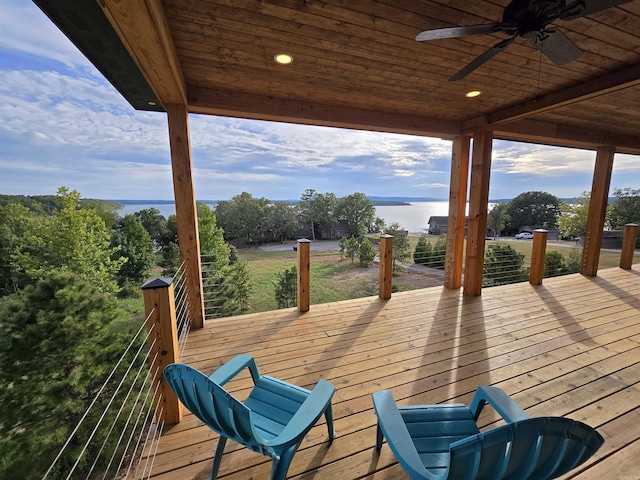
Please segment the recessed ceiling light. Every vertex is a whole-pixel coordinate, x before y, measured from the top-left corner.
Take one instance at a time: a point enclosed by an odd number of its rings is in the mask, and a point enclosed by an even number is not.
[[[465,95],[467,98],[471,98],[479,96],[481,93],[481,91],[475,90],[474,91],[470,91],[465,94]]]
[[[274,57],[275,62],[283,65],[292,63],[293,62],[293,58],[292,56],[288,54],[280,53],[281,54],[276,54]]]
[[[147,105],[150,106],[157,106],[157,103],[154,101],[147,101]]]

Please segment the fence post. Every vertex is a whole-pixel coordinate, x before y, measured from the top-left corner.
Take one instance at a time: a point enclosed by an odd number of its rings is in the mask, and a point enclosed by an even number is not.
[[[381,235],[380,240],[380,253],[379,288],[379,298],[386,300],[391,298],[392,290],[392,278],[393,256],[393,236],[389,235]]]
[[[309,311],[310,305],[310,247],[311,241],[307,239],[300,239],[297,241],[298,261],[298,277],[297,300],[298,310],[302,313]]]
[[[543,229],[538,229],[534,231],[534,236],[532,248],[530,273],[529,276],[529,283],[533,285],[541,285],[543,280],[544,272],[546,247],[548,231]]]
[[[149,353],[156,403],[156,419],[158,423],[163,422],[168,425],[179,423],[182,417],[182,405],[167,383],[162,373],[166,365],[179,362],[179,353],[174,290],[171,278],[158,278],[146,282],[142,287],[144,299],[147,330],[149,334],[148,339]]]
[[[620,263],[620,268],[627,270],[630,270],[633,262],[634,250],[635,250],[638,224],[626,224],[624,229]]]

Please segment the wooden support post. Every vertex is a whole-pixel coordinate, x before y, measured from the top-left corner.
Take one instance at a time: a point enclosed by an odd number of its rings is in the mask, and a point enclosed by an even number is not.
[[[467,194],[469,166],[470,138],[460,136],[453,139],[449,202],[449,206],[444,275],[444,287],[452,289],[457,289],[461,287],[462,281],[462,273],[466,219]]]
[[[392,279],[393,257],[393,236],[389,235],[381,235],[380,240],[380,249],[379,256],[380,260],[379,281],[379,297],[385,300],[390,299],[392,294]]]
[[[310,307],[310,249],[311,241],[307,239],[300,239],[297,241],[298,263],[298,273],[297,304],[299,312],[303,313],[309,311]]]
[[[545,261],[546,248],[548,233],[548,231],[543,229],[538,229],[534,231],[534,235],[531,256],[531,264],[529,278],[530,285],[541,285],[543,281]]]
[[[179,362],[179,353],[174,290],[171,278],[158,278],[147,282],[142,286],[148,335],[149,354],[156,406],[156,419],[158,423],[163,422],[168,425],[179,423],[183,417],[182,405],[164,378],[163,373],[165,367],[170,364]]]
[[[597,275],[598,266],[607,206],[611,176],[615,151],[615,147],[600,147],[597,151],[592,187],[589,204],[589,208],[583,250],[581,266],[581,273],[586,276],[593,276]]]
[[[638,226],[637,224],[626,224],[624,229],[620,263],[620,268],[627,270],[630,270],[632,266],[634,253],[636,242]]]
[[[197,214],[195,195],[192,173],[192,165],[187,108],[183,105],[171,104],[166,106],[168,117],[169,133],[177,227],[181,260],[186,263],[187,274],[185,278],[189,295],[192,328],[202,328],[204,324],[204,312],[203,289]]]
[[[473,148],[470,197],[464,281],[464,294],[477,296],[481,295],[482,287],[484,260],[484,253],[488,212],[489,183],[490,177],[492,145],[493,136],[492,131],[481,131],[473,135]]]

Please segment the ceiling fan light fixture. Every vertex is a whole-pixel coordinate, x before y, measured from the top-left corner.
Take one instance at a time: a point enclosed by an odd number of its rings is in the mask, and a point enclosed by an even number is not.
[[[466,93],[465,96],[468,98],[473,98],[479,96],[482,92],[478,90],[474,90]]]
[[[285,65],[289,64],[293,62],[293,57],[289,54],[283,53],[279,53],[274,56],[274,61],[279,64]]]

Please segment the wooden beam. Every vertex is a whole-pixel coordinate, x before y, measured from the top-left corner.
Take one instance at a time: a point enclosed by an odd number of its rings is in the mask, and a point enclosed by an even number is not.
[[[168,104],[186,104],[186,91],[184,78],[162,4],[161,0],[99,0],[99,4],[111,24],[157,97],[166,109]]]
[[[167,109],[173,180],[177,227],[181,260],[186,263],[187,273],[186,280],[188,287],[192,324],[192,328],[202,328],[204,324],[204,308],[202,275],[198,226],[196,200],[192,172],[192,164],[188,118],[186,106],[177,104],[168,104]]]
[[[517,141],[528,141],[541,144],[589,149],[595,150],[602,145],[616,145],[616,153],[640,154],[640,135],[632,135],[617,133],[591,128],[571,126],[528,119],[498,126],[494,130],[494,139]]]
[[[389,235],[381,235],[380,240],[380,251],[379,255],[380,259],[379,280],[379,298],[386,300],[390,299],[392,294],[392,283],[393,261],[393,236]]]
[[[615,151],[615,147],[608,146],[606,147],[600,147],[597,151],[592,187],[589,204],[589,208],[583,250],[581,268],[581,274],[588,276],[593,276],[597,275],[599,259],[606,213],[611,176]]]
[[[449,138],[460,135],[462,123],[457,121],[441,120],[432,118],[385,111],[365,110],[337,105],[319,104],[310,102],[224,90],[189,87],[188,92],[189,112],[194,113],[220,115],[233,117],[286,122],[310,125],[328,126],[394,133]]]
[[[625,225],[623,236],[623,242],[621,252],[620,264],[619,265],[621,269],[630,270],[632,267],[637,235],[638,225],[629,223]]]
[[[448,222],[446,244],[444,287],[454,289],[460,288],[462,283],[462,273],[466,219],[467,195],[469,167],[470,137],[457,136],[453,139],[450,185]]]
[[[548,230],[542,229],[536,229],[534,232],[534,236],[531,255],[531,260],[529,276],[529,283],[533,285],[541,285],[543,281],[544,273],[546,249]]]
[[[481,131],[473,135],[473,147],[470,196],[469,201],[469,212],[467,234],[467,243],[463,294],[481,296],[483,275],[485,242],[488,212],[489,184],[491,165],[492,142],[493,138],[491,131]]]
[[[640,63],[614,72],[610,72],[601,77],[554,92],[522,103],[516,104],[464,122],[463,131],[469,133],[479,128],[485,128],[503,124],[526,118],[551,110],[635,86],[640,85]]]
[[[299,239],[297,242],[297,259],[298,269],[297,296],[297,305],[300,313],[308,312],[310,308],[310,249],[311,241],[307,239]]]

